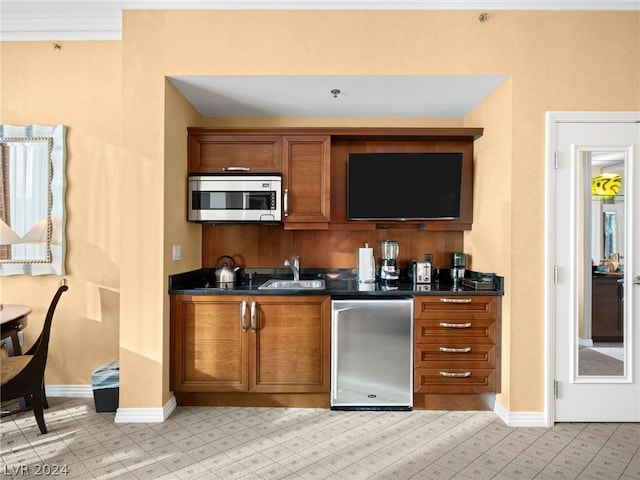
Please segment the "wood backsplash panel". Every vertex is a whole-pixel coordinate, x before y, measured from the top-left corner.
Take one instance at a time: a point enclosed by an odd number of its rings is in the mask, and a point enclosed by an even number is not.
[[[373,248],[376,261],[380,261],[380,242],[384,240],[394,240],[399,243],[400,253],[398,261],[401,268],[405,268],[412,259],[423,259],[425,253],[434,254],[434,266],[448,268],[450,264],[450,252],[463,251],[463,233],[456,231],[428,231],[397,229],[366,231],[296,231],[284,230],[282,226],[258,225],[222,225],[208,226],[203,227],[203,267],[215,267],[216,260],[223,255],[231,255],[240,267],[282,267],[284,259],[299,255],[302,268],[357,268],[357,249],[367,243]]]

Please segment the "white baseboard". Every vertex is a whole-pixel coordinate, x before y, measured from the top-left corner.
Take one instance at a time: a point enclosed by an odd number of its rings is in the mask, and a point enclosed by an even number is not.
[[[161,408],[118,408],[115,417],[115,423],[156,423],[165,422],[178,405],[173,395],[168,402]],[[494,407],[494,413],[505,422],[505,424],[511,427],[550,427],[546,423],[546,418],[544,412],[511,412],[496,401]],[[91,385],[46,385],[46,392],[47,396],[56,397],[70,397],[93,398],[93,391]]]
[[[579,346],[592,347],[594,346],[594,343],[592,339],[585,339],[579,338],[578,341]]]
[[[168,419],[177,406],[176,398],[173,395],[168,402],[161,408],[117,408],[114,423],[158,423],[163,422]]]
[[[93,398],[93,390],[91,385],[45,385],[45,392],[48,397],[70,397],[89,398]]]
[[[549,427],[553,425],[547,425],[545,414],[544,412],[511,412],[504,407],[497,400],[494,405],[494,411],[505,423],[507,425],[511,427]]]
[[[115,417],[115,423],[156,423],[165,422],[178,405],[173,395],[168,402],[161,408],[118,408]],[[91,385],[45,385],[45,392],[48,397],[65,397],[88,398],[93,398],[93,390]]]

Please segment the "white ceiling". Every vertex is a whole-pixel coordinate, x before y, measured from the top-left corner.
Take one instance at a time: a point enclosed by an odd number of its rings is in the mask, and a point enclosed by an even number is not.
[[[185,76],[169,77],[171,82],[204,117],[407,117],[426,118],[463,117],[508,78],[504,75],[468,76]],[[332,93],[336,88],[340,93]]]

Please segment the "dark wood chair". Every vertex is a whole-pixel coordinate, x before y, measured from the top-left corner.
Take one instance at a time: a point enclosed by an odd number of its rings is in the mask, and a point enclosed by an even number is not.
[[[16,399],[24,397],[31,402],[35,417],[41,433],[46,434],[47,430],[44,420],[44,414],[43,409],[46,404],[46,398],[44,394],[44,374],[46,365],[51,327],[55,310],[61,296],[69,287],[63,283],[58,289],[53,298],[49,307],[41,334],[31,348],[23,355],[10,357],[3,359],[0,368],[0,397],[2,401]],[[14,412],[2,413],[3,417]]]

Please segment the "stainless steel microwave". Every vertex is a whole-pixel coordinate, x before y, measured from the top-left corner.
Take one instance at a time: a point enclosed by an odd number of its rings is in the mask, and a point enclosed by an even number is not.
[[[253,175],[216,174],[212,175],[190,175],[188,181],[188,220],[198,222],[208,223],[229,222],[245,222],[264,223],[282,222],[282,178],[280,174],[257,174]]]

